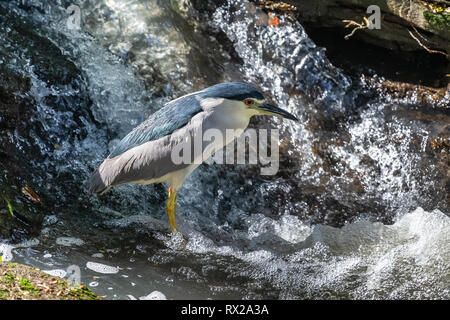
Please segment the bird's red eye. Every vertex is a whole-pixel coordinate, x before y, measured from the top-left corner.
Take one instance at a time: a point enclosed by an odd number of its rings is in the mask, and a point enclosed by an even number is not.
[[[247,106],[250,106],[254,104],[254,100],[250,99],[245,99],[244,102]]]

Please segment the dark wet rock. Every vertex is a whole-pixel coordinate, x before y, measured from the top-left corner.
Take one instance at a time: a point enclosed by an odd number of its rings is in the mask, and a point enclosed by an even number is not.
[[[33,23],[0,6],[0,130],[0,167],[2,171],[0,178],[2,208],[6,208],[6,199],[10,202],[14,213],[14,217],[1,212],[2,236],[20,237],[22,232],[36,230],[44,214],[58,210],[59,207],[68,205],[61,200],[77,199],[81,189],[80,181],[72,178],[78,174],[61,169],[69,155],[74,153],[73,146],[75,142],[83,139],[89,134],[84,122],[95,123],[89,110],[90,101],[86,91],[86,86],[81,72],[67,56],[47,38],[39,33],[40,27]],[[41,197],[37,203],[24,194],[21,190],[27,185]],[[59,192],[61,184],[65,186],[63,195]]]
[[[377,5],[381,11],[381,29],[360,29],[353,35],[367,42],[397,50],[416,50],[425,49],[410,34],[407,30],[412,30],[411,26],[418,28],[427,36],[426,45],[442,50],[448,54],[450,50],[449,44],[450,38],[448,3],[441,1],[423,1],[419,0],[407,1],[403,0],[377,1],[372,0],[358,1],[347,0],[343,1],[330,0],[317,2],[311,1],[285,0],[286,3],[291,4],[297,8],[296,12],[302,22],[311,23],[324,27],[344,29],[345,24],[342,20],[352,20],[359,23],[372,14],[366,13],[367,8],[372,5]],[[272,9],[277,9],[273,4],[279,1],[269,1],[261,0],[262,5]],[[416,34],[416,38],[421,39],[421,35]]]
[[[282,2],[261,0],[255,2],[266,11],[294,20],[298,19],[312,40],[318,45],[327,49],[327,56],[335,66],[343,69],[347,75],[364,73],[369,74],[375,73],[390,80],[441,88],[447,86],[450,65],[445,50],[446,45],[448,51],[448,40],[440,39],[440,45],[429,40],[440,37],[422,29],[424,20],[417,16],[418,2],[425,5],[426,9],[438,16],[449,16],[449,8],[444,9],[446,3],[441,3],[441,8],[436,1],[434,10],[432,1],[418,1],[407,2],[399,9],[398,3],[403,2],[395,0],[381,3],[366,1],[359,2],[349,1],[320,1],[320,3],[299,1],[286,1],[297,6],[299,10],[294,6]],[[346,38],[352,28],[345,28],[344,19],[353,19],[358,23],[371,14],[366,13],[367,5],[380,5],[381,11],[381,30],[358,29],[352,37]],[[428,51],[411,36],[409,32],[428,48],[438,50]],[[437,12],[435,8],[448,11]],[[406,15],[405,19],[399,17]]]
[[[374,87],[379,89],[380,93],[384,94],[384,95],[396,100],[412,100],[424,107],[433,108],[438,108],[444,111],[449,108],[450,102],[450,84],[448,87],[436,88],[420,85],[377,78],[363,76],[362,79]]]

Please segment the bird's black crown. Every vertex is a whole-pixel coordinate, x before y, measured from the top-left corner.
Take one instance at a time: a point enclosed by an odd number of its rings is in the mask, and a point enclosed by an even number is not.
[[[224,98],[232,100],[236,100],[241,101],[247,98],[252,98],[260,100],[264,99],[263,95],[256,89],[252,86],[246,83],[238,82],[227,82],[211,86],[201,91],[199,94],[202,98]]]

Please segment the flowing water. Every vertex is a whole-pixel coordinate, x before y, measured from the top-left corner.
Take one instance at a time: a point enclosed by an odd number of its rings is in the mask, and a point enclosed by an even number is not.
[[[35,150],[26,179],[47,204],[42,225],[37,233],[19,241],[4,240],[0,247],[3,260],[26,263],[51,273],[85,283],[96,293],[110,299],[166,298],[171,299],[248,299],[387,298],[394,299],[415,298],[450,299],[450,228],[448,188],[448,149],[435,147],[449,131],[449,99],[437,103],[433,108],[420,106],[414,98],[394,99],[379,92],[362,77],[350,77],[329,62],[324,49],[316,46],[298,22],[281,15],[279,26],[267,26],[268,15],[249,1],[228,0],[218,7],[198,12],[185,1],[101,1],[22,1],[0,2],[8,14],[5,37],[0,36],[5,54],[0,61],[31,80],[26,94],[38,107],[28,121],[45,129],[46,135],[32,128],[26,140],[17,129],[7,137],[20,150]],[[186,181],[178,196],[178,224],[186,241],[185,246],[179,237],[170,238],[165,213],[166,186],[121,186],[100,197],[88,196],[82,184],[121,137],[170,99],[230,79],[254,83],[276,103],[298,116],[300,123],[262,118],[253,120],[249,126],[257,128],[278,128],[280,132],[280,169],[276,176],[260,176],[258,165],[201,165]],[[39,64],[27,56],[14,32],[17,20],[35,28],[36,35],[48,41],[75,71],[68,81],[46,81]],[[80,29],[71,27],[66,9],[72,4],[81,10]]]

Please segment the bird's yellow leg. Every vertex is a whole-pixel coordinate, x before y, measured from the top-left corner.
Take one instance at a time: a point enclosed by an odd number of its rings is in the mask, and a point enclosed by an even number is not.
[[[170,224],[171,232],[175,234],[178,230],[177,229],[175,216],[177,207],[176,199],[177,191],[173,190],[172,186],[170,186],[167,204],[167,212]]]

